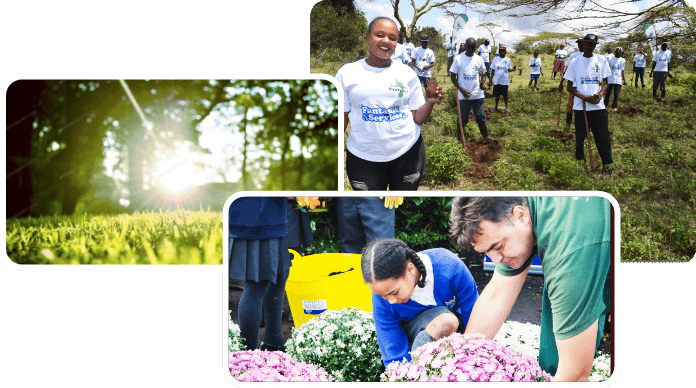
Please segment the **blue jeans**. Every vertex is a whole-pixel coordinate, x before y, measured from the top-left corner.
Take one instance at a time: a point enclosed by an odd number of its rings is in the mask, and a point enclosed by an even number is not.
[[[395,234],[394,230],[395,214],[395,209],[389,209],[384,207],[384,200],[377,197],[338,197],[335,199],[338,222],[340,240],[345,253],[362,253],[362,250],[368,242],[376,238],[394,238]]]
[[[638,85],[638,78],[640,77],[642,87],[645,87],[644,78],[645,71],[645,67],[634,67],[635,79],[635,87],[639,86]]]

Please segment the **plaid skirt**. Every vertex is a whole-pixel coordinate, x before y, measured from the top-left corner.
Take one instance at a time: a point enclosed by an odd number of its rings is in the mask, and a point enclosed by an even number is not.
[[[559,72],[563,73],[565,70],[565,61],[560,59],[557,59],[554,64],[553,72]]]

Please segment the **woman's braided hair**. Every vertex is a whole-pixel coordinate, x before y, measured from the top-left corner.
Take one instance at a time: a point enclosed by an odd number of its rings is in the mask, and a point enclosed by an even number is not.
[[[422,288],[425,286],[425,281],[427,273],[425,266],[418,255],[403,242],[397,239],[376,239],[369,242],[362,251],[362,258],[361,263],[363,278],[366,283],[376,280],[383,280],[393,278],[400,278],[405,274],[407,263],[412,262],[421,275],[417,285]]]

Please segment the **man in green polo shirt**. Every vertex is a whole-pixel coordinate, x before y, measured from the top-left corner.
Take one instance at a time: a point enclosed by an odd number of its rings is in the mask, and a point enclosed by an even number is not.
[[[611,296],[609,273],[612,246],[611,219],[611,203],[606,199],[598,197],[460,197],[453,202],[450,223],[450,235],[462,249],[471,245],[477,252],[485,252],[496,265],[495,273],[475,304],[466,328],[466,333],[482,333],[488,338],[494,337],[506,319],[519,294],[535,254],[540,256],[544,275],[539,362],[541,367],[554,376],[554,381],[586,381],[590,374],[593,360],[603,332],[606,315],[610,312]]]

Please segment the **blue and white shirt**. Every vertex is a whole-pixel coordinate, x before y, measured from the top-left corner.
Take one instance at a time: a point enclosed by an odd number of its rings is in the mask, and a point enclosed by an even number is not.
[[[653,71],[658,72],[668,72],[668,64],[671,60],[672,53],[670,49],[665,51],[659,50],[653,57],[653,62],[656,62]]]
[[[563,78],[571,81],[578,92],[584,95],[590,95],[598,94],[600,90],[600,83],[611,74],[610,68],[604,56],[594,54],[589,58],[582,56],[577,56],[570,65]],[[586,111],[605,109],[603,98],[600,98],[599,104],[594,104],[586,103]],[[583,111],[583,102],[579,97],[574,97],[574,101],[573,110]]]
[[[642,54],[640,53],[636,55],[633,60],[635,67],[640,68],[645,68],[646,66],[646,60],[647,56],[644,54]]]
[[[347,112],[351,126],[346,148],[356,156],[362,159],[375,162],[391,161],[402,155],[414,145],[420,136],[420,127],[415,123],[412,112],[426,103],[418,78],[412,69],[398,61],[394,61],[391,66],[384,68],[373,67],[367,64],[364,58],[355,62],[344,65],[337,73],[336,78],[341,85],[344,92],[344,112]]]
[[[410,361],[408,339],[406,334],[399,323],[402,319],[410,321],[423,311],[432,307],[459,304],[458,311],[462,318],[465,325],[468,321],[471,311],[478,297],[478,293],[474,279],[466,266],[458,256],[448,250],[441,248],[433,248],[418,253],[427,271],[425,287],[421,288],[416,285],[409,301],[402,304],[391,304],[383,298],[373,293],[372,297],[373,315],[375,322],[378,342],[384,364],[387,365],[394,361],[401,361],[405,358]]]

